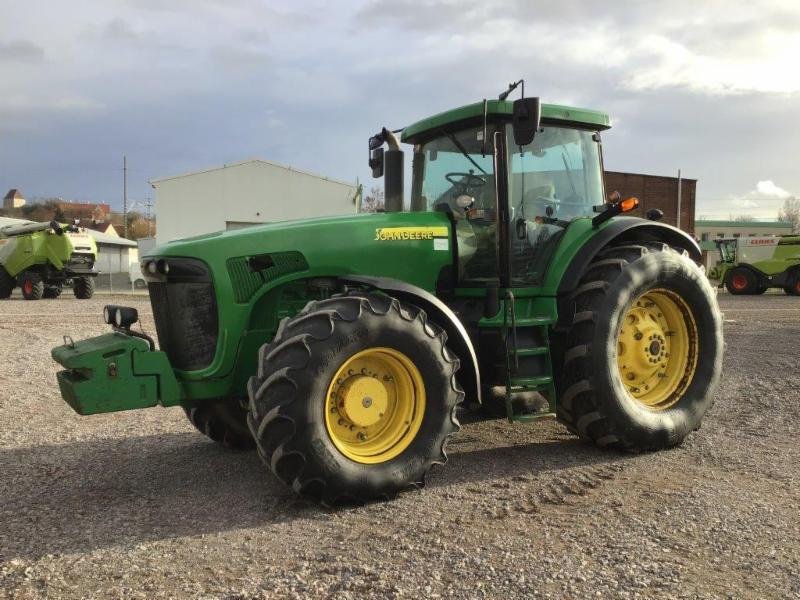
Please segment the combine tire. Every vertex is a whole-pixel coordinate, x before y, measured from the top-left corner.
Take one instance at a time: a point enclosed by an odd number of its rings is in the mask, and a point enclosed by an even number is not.
[[[43,297],[47,299],[53,299],[57,298],[62,294],[63,288],[61,283],[50,284],[46,285],[44,289]]]
[[[45,286],[39,274],[31,271],[26,271],[19,277],[19,283],[25,300],[38,300],[43,297]]]
[[[430,466],[446,463],[445,445],[448,437],[460,428],[455,411],[464,395],[454,376],[460,362],[446,347],[446,334],[419,308],[379,294],[353,294],[310,303],[296,317],[282,321],[274,340],[260,350],[258,373],[249,382],[250,411],[248,421],[261,457],[276,476],[300,494],[328,505],[340,502],[365,502],[377,499],[391,499],[405,489],[422,487]]]
[[[800,296],[800,273],[795,273],[789,276],[788,281],[784,289],[784,290],[787,295]]]
[[[78,299],[91,299],[95,291],[95,283],[94,278],[88,277],[80,277],[78,278],[74,278],[73,283],[73,290],[74,296]]]
[[[197,430],[215,442],[229,449],[241,451],[254,449],[255,444],[247,426],[247,410],[235,400],[217,402],[207,402],[184,408],[187,417]]]
[[[754,273],[748,269],[736,267],[727,272],[725,280],[725,286],[729,293],[736,295],[754,295],[758,293],[759,285],[756,277]]]
[[[15,286],[15,282],[14,278],[10,276],[3,266],[0,265],[0,299],[5,299],[9,298]]]
[[[558,417],[571,431],[599,446],[636,450],[654,450],[677,445],[691,432],[699,427],[704,414],[711,407],[720,376],[723,352],[722,323],[714,292],[700,269],[684,253],[662,244],[609,247],[590,264],[572,298],[575,310],[563,360],[564,378]]]

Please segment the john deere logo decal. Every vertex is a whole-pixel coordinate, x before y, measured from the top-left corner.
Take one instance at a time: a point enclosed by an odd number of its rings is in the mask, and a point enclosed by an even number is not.
[[[445,226],[429,226],[427,227],[401,227],[379,228],[375,229],[375,241],[393,241],[416,240],[432,240],[435,238],[448,238],[448,228]]]

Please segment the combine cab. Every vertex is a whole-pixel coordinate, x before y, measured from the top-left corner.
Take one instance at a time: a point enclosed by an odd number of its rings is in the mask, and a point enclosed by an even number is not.
[[[257,448],[267,468],[296,492],[326,503],[392,498],[402,490],[422,486],[430,466],[446,462],[445,443],[459,430],[458,406],[524,423],[552,414],[577,436],[606,448],[649,450],[675,446],[701,424],[719,380],[723,349],[721,319],[714,292],[698,265],[701,257],[697,243],[683,232],[658,222],[625,216],[639,201],[606,194],[603,180],[601,134],[610,127],[607,115],[596,111],[539,103],[538,97],[507,101],[508,90],[497,100],[478,102],[426,118],[403,129],[399,137],[386,127],[370,139],[370,167],[385,180],[386,212],[270,224],[180,240],[156,248],[142,258],[160,345],[131,327],[138,317],[133,309],[109,305],[104,313],[112,333],[52,349],[53,358],[64,367],[57,376],[63,397],[80,415],[157,406],[182,406],[196,429],[222,445],[239,449]],[[404,208],[404,142],[414,155],[409,207]]]
[[[15,287],[20,286],[24,299],[59,298],[65,285],[72,287],[75,297],[79,299],[90,299],[94,292],[97,273],[94,269],[97,253],[95,239],[83,230],[74,225],[64,226],[54,221],[49,223],[29,223],[0,228],[0,299],[8,298]]]

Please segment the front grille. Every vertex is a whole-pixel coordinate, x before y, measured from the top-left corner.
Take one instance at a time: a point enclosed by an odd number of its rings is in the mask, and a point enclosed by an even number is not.
[[[202,369],[210,365],[215,356],[219,324],[215,292],[207,267],[199,261],[187,259],[169,259],[170,274],[161,280],[150,279],[148,286],[160,348],[165,352],[174,368],[189,371]]]

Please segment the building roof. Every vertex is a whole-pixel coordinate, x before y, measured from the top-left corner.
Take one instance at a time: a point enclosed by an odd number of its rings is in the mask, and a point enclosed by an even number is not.
[[[170,176],[164,176],[151,179],[147,181],[155,188],[159,184],[170,180],[202,174],[234,167],[237,167],[253,163],[276,168],[312,177],[345,186],[355,189],[355,184],[346,182],[317,174],[302,170],[289,166],[273,162],[258,158],[253,158],[232,163],[215,166]]]
[[[418,121],[404,128],[402,132],[402,141],[407,142],[434,129],[438,129],[446,124],[478,118],[482,118],[484,111],[484,101],[445,111]],[[598,111],[581,108],[550,104],[541,104],[541,119],[588,125],[601,130],[608,129],[611,125],[609,115]],[[486,112],[488,117],[509,116],[513,114],[513,101],[489,100],[486,104]]]
[[[695,227],[734,228],[781,228],[792,229],[792,224],[784,221],[742,221],[720,220],[711,220],[697,219],[695,222]]]
[[[98,244],[132,247],[137,247],[138,243],[135,241],[120,237],[116,237],[97,231],[91,231],[92,236]],[[25,220],[6,217],[0,217],[0,227],[11,225],[18,225],[34,223],[34,221]]]
[[[8,192],[4,198],[4,200],[19,199],[24,199],[23,195],[21,193],[18,189],[14,188],[13,188],[8,191]]]

